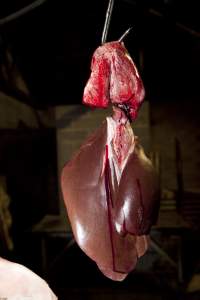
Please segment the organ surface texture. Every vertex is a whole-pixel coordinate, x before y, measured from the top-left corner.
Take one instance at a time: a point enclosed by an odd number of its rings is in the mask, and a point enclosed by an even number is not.
[[[74,236],[81,249],[96,263],[103,274],[111,279],[120,281],[124,279],[130,271],[135,268],[138,258],[144,254],[148,248],[150,227],[156,222],[159,206],[157,180],[152,164],[145,154],[129,123],[135,120],[145,94],[143,84],[137,70],[124,45],[118,42],[109,42],[98,48],[93,55],[91,66],[91,74],[84,91],[83,100],[84,104],[95,107],[106,108],[109,104],[113,104],[113,115],[106,118],[102,125],[83,143],[79,150],[63,168],[61,181],[63,196]]]

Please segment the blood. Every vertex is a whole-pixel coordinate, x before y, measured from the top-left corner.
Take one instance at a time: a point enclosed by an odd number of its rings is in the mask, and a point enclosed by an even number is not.
[[[108,147],[106,144],[106,160],[105,177],[105,181],[106,197],[107,205],[108,211],[107,209],[108,217],[109,233],[111,245],[112,259],[113,267],[114,272],[115,270],[115,253],[113,239],[113,224],[111,210],[112,202],[110,190],[109,172],[109,164],[108,151]]]

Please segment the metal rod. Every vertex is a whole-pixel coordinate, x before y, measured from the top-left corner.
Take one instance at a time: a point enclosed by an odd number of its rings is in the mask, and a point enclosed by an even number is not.
[[[119,39],[119,40],[117,41],[122,42],[125,37],[127,36],[132,29],[132,27],[131,27],[127,29],[124,33]]]
[[[109,27],[112,14],[114,4],[114,0],[109,0],[108,7],[107,9],[105,21],[102,35],[101,43],[103,44],[105,43],[107,38],[108,32]]]
[[[9,22],[14,20],[24,15],[29,12],[38,7],[47,1],[48,0],[37,0],[33,2],[34,3],[29,4],[26,6],[11,14],[1,19],[0,20],[0,26],[2,26]]]
[[[177,185],[178,189],[177,194],[177,199],[176,203],[177,211],[180,212],[183,199],[184,186],[183,181],[183,164],[182,160],[181,149],[180,142],[178,138],[175,138],[175,142],[176,160],[176,167]]]

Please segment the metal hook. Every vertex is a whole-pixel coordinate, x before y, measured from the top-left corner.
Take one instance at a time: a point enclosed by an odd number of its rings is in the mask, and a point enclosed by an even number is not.
[[[129,33],[132,29],[132,27],[131,27],[127,29],[124,33],[118,40],[118,42],[122,42],[123,40]]]
[[[110,24],[112,13],[114,4],[114,0],[109,0],[108,7],[106,12],[106,16],[103,30],[101,42],[103,44],[105,43],[107,38],[109,26]],[[118,41],[121,42],[122,42],[125,37],[127,36],[130,31],[131,29],[132,31],[132,27],[131,27],[127,29],[124,34],[120,37]]]
[[[108,7],[107,9],[105,21],[102,35],[101,43],[103,44],[105,43],[107,38],[108,32],[109,27],[112,14],[114,4],[114,0],[109,0]]]

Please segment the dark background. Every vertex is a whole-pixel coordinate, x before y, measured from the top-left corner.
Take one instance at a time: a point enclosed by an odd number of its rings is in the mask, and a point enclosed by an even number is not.
[[[96,47],[100,44],[107,5],[107,1],[94,1],[90,0],[80,1],[48,0],[44,4],[18,19],[1,26],[1,31],[3,43],[9,46],[13,54],[15,61],[23,75],[34,99],[33,104],[38,107],[71,103],[81,103],[82,93],[84,86],[89,75],[89,67],[92,54]],[[152,96],[159,95],[165,98],[169,95],[179,97],[192,96],[198,92],[198,71],[200,62],[199,55],[199,26],[198,1],[180,1],[176,0],[162,1],[146,1],[116,0],[108,37],[108,41],[118,39],[127,28],[133,25],[133,29],[126,41],[127,48],[138,64],[139,49],[143,51],[144,64],[142,73],[148,95]],[[0,5],[1,18],[21,7],[31,1],[2,1]]]
[[[0,129],[0,175],[7,176],[7,191],[11,198],[10,207],[13,219],[12,234],[15,247],[13,253],[6,253],[6,257],[24,264],[46,278],[61,299],[170,299],[199,299],[199,294],[184,294],[186,287],[193,274],[200,271],[199,248],[199,218],[192,225],[192,230],[184,240],[184,261],[185,265],[184,282],[177,284],[177,276],[165,265],[156,265],[153,276],[150,272],[131,274],[123,284],[112,283],[103,277],[92,262],[74,244],[66,254],[65,250],[48,274],[43,273],[41,261],[41,247],[38,237],[31,234],[30,228],[48,213],[58,213],[57,161],[55,128],[46,128],[40,121],[38,129],[29,128],[26,124],[20,123],[17,129]],[[173,160],[170,151],[171,136],[178,136],[181,142],[184,158],[188,167],[187,179],[199,188],[199,153],[200,149],[199,116],[200,22],[198,1],[164,0],[116,0],[109,30],[107,41],[117,40],[132,25],[132,30],[126,38],[125,43],[139,70],[146,89],[146,99],[150,104],[152,140],[153,147],[162,152],[164,171],[168,169],[168,159]],[[31,3],[30,0],[9,0],[0,2],[0,91],[7,95],[11,96],[19,102],[28,104],[37,114],[37,110],[44,111],[60,105],[81,105],[83,90],[90,73],[90,63],[93,52],[100,44],[108,1],[104,0],[67,1],[63,0],[47,0],[41,5],[24,15],[9,22],[5,21],[5,17]],[[66,239],[58,238],[46,241],[49,251],[49,261],[54,260],[56,256],[66,245]],[[29,93],[19,87],[15,81],[16,74],[13,69],[23,78]],[[173,245],[169,243],[166,247],[175,255]],[[12,55],[12,63],[8,60],[7,51]],[[3,69],[5,65],[9,76],[5,77]],[[141,290],[145,295],[140,298]],[[153,261],[153,252],[149,259]],[[200,208],[195,206],[197,213]],[[164,238],[166,244],[167,234]]]

